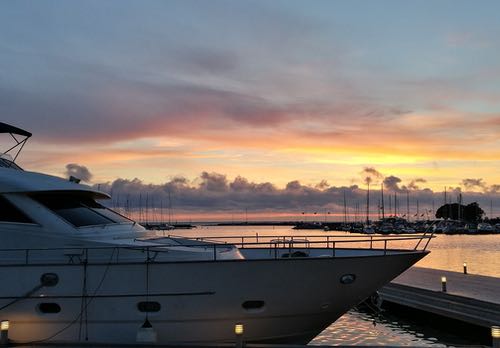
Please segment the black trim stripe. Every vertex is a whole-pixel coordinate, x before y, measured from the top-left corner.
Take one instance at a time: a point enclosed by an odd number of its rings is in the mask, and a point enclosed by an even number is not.
[[[165,297],[188,296],[208,296],[217,294],[215,291],[206,291],[204,292],[196,292],[174,293],[158,293],[148,294],[144,293],[138,294],[123,294],[101,295],[84,295],[86,296],[78,295],[51,295],[37,296],[21,297],[23,296],[15,297],[0,297],[0,300],[26,299],[37,299],[41,300],[48,299],[70,299],[93,298],[122,298],[145,297]]]

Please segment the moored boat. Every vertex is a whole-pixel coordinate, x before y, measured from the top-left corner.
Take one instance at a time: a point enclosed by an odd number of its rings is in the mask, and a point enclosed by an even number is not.
[[[230,342],[235,341],[234,324],[244,324],[245,340],[251,342],[306,343],[348,310],[404,271],[427,254],[426,248],[432,235],[410,236],[403,240],[415,240],[415,248],[403,249],[389,247],[403,237],[375,237],[345,240],[328,236],[320,240],[311,240],[306,237],[245,239],[211,240],[203,238],[191,239],[166,235],[164,231],[149,230],[99,203],[110,196],[91,187],[57,177],[22,170],[13,159],[3,156],[0,168],[0,304],[0,320],[9,320],[9,337],[14,343],[53,342],[78,342],[126,344],[135,342],[138,337],[152,344],[205,343]],[[0,132],[27,137],[17,146],[23,146],[30,133],[15,127],[0,123]],[[141,327],[150,325],[155,335],[137,335]]]

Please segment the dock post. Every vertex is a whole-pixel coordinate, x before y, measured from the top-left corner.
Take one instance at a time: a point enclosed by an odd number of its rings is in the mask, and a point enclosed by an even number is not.
[[[500,348],[500,326],[492,326],[491,329],[492,343],[492,347],[495,348]]]
[[[445,276],[441,277],[442,292],[447,292],[447,280]]]
[[[243,348],[243,338],[244,328],[243,324],[239,323],[237,323],[234,328],[235,336],[236,334],[235,348]]]
[[[7,346],[9,342],[8,336],[8,332],[10,324],[8,320],[2,320],[0,323],[0,346]]]
[[[467,264],[465,261],[463,264],[463,274],[467,274]]]

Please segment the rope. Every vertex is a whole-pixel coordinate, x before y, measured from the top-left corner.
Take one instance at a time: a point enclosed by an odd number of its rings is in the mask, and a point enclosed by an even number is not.
[[[86,303],[84,307],[79,313],[77,317],[66,326],[61,329],[50,336],[43,339],[33,341],[29,342],[19,343],[24,345],[28,345],[45,342],[52,339],[60,334],[65,331],[79,321],[82,316],[87,310],[88,306],[91,304],[101,287],[106,277],[111,264],[112,264],[112,260],[116,249],[114,247],[110,257],[110,258],[106,266],[106,268],[100,281],[89,300]],[[88,337],[85,338],[88,339]]]

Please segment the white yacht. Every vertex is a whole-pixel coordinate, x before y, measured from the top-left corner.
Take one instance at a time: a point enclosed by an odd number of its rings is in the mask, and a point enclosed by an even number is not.
[[[307,343],[343,314],[426,255],[430,235],[406,236],[404,240],[414,239],[415,245],[408,249],[390,249],[393,238],[372,236],[358,241],[359,248],[343,247],[342,241],[326,235],[320,242],[298,237],[253,240],[243,237],[236,243],[165,236],[163,231],[147,231],[137,223],[107,208],[97,201],[110,197],[104,193],[71,180],[22,170],[9,155],[10,149],[0,159],[0,320],[7,322],[9,339],[14,343],[46,342],[128,344],[138,341],[156,344],[235,342],[235,324],[242,324],[244,328],[243,339],[248,342]],[[0,133],[9,133],[16,140],[18,149],[23,147],[31,133],[0,122]]]

